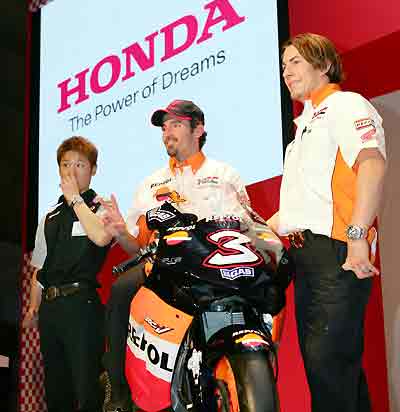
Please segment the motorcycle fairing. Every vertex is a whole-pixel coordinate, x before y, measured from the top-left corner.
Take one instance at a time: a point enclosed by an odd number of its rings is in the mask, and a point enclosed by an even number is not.
[[[170,395],[172,376],[178,351],[185,334],[192,321],[192,317],[162,301],[155,293],[143,286],[135,296],[131,303],[126,360],[126,375],[131,391],[133,400],[137,406],[149,412],[162,410],[172,404]]]
[[[167,265],[169,271],[175,271],[193,273],[204,282],[228,289],[240,290],[246,288],[257,287],[259,282],[273,282],[271,275],[275,272],[265,261],[259,252],[252,246],[250,238],[240,232],[240,221],[216,222],[201,220],[192,227],[188,225],[185,231],[179,225],[177,231],[170,231],[161,234],[158,247],[157,258],[157,263],[161,272]],[[179,258],[179,265],[170,265],[169,260]]]

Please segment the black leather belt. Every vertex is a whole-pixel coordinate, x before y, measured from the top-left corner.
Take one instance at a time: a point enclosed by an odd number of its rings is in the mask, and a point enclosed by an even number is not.
[[[61,286],[51,286],[45,289],[44,294],[44,299],[47,301],[51,301],[59,297],[64,297],[72,295],[84,289],[88,289],[90,287],[86,283],[78,282],[73,282],[75,283],[65,284]]]

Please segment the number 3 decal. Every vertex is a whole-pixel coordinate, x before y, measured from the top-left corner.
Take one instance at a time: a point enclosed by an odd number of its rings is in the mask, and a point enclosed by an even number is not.
[[[212,268],[226,268],[235,267],[239,265],[256,266],[264,260],[259,253],[252,247],[250,238],[235,230],[225,230],[223,229],[210,234],[206,237],[210,242],[217,245],[218,249],[205,258],[203,262],[204,266]]]

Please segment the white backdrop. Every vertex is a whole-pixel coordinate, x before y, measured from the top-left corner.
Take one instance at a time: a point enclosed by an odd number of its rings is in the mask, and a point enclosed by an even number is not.
[[[115,192],[124,214],[130,205],[133,194],[142,179],[167,162],[167,156],[162,146],[160,129],[152,126],[149,119],[152,112],[177,98],[192,100],[202,108],[205,114],[208,138],[204,151],[209,156],[229,163],[239,171],[246,185],[282,174],[282,139],[279,76],[279,57],[276,1],[259,0],[179,0],[161,1],[57,0],[42,9],[41,30],[39,189],[39,217],[56,200],[59,181],[55,153],[61,141],[73,135],[82,135],[95,143],[100,151],[98,173],[93,182],[93,189],[106,196]],[[123,50],[136,43],[142,48],[142,62],[149,61],[149,68],[142,69],[133,57],[128,60],[135,75],[123,80],[127,72],[127,58]],[[79,85],[77,76],[81,72],[86,100],[76,103],[79,93],[73,93],[62,103],[60,84],[71,78],[65,89],[70,90]],[[162,59],[171,47],[178,50],[179,46],[186,49],[167,59]],[[207,24],[211,37],[198,43]],[[95,88],[97,83],[101,86],[113,86],[102,92]],[[173,35],[172,46],[168,41],[168,32]],[[154,41],[154,56],[149,54]]]

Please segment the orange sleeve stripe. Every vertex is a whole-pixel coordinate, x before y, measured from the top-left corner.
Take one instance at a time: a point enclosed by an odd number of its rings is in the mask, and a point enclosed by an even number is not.
[[[333,215],[333,225],[331,238],[347,242],[347,238],[345,234],[347,227],[351,222],[356,193],[357,165],[355,167],[351,168],[347,165],[342,156],[340,150],[338,150],[336,158],[335,166],[332,178]],[[367,241],[371,244],[377,234],[375,228],[371,227],[368,232]]]
[[[356,189],[356,174],[345,162],[339,149],[336,158],[335,165],[332,177],[332,181],[331,185],[333,205],[333,217],[332,238],[344,241],[348,241],[345,234],[346,229],[350,222],[354,205]]]

